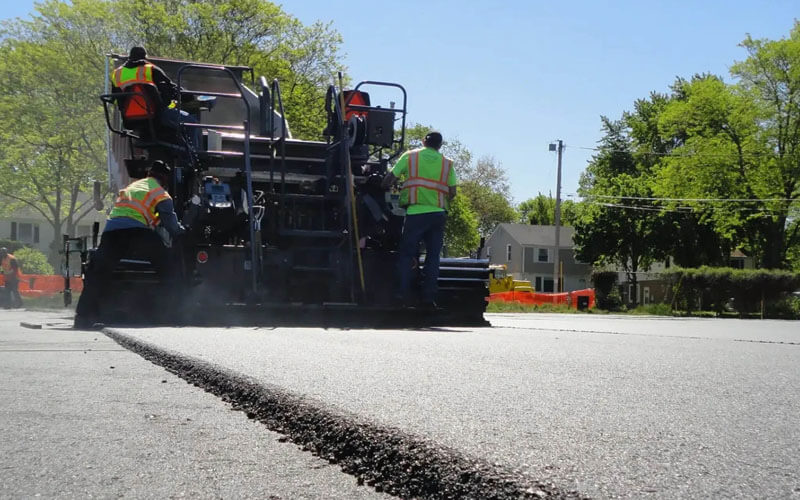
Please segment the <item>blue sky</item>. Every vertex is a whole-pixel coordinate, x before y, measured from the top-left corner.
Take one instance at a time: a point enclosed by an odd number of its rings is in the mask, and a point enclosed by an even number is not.
[[[566,142],[563,164],[562,194],[574,194],[585,166],[600,136],[600,115],[618,118],[638,98],[647,96],[652,91],[666,91],[676,76],[690,77],[694,73],[710,72],[727,77],[730,65],[746,56],[738,44],[749,32],[753,37],[777,39],[787,36],[800,12],[798,0],[742,1],[579,1],[543,2],[536,1],[414,0],[387,3],[373,0],[303,0],[282,3],[285,10],[307,24],[317,20],[331,23],[344,37],[345,64],[354,80],[381,80],[402,83],[409,93],[409,121],[437,126],[448,137],[456,137],[477,155],[492,155],[507,169],[516,203],[542,192],[555,194],[556,159],[546,146],[557,138]],[[26,16],[34,7],[31,1],[23,0],[4,5],[0,17]]]

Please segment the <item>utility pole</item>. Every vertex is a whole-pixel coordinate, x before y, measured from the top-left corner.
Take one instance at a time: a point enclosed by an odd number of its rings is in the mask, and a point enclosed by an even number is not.
[[[553,290],[554,294],[560,292],[559,283],[559,279],[560,271],[559,266],[560,236],[561,200],[560,196],[561,186],[562,156],[564,146],[562,140],[558,140],[557,143],[551,143],[549,151],[557,151],[557,185],[556,194],[555,217],[555,244],[554,267]]]

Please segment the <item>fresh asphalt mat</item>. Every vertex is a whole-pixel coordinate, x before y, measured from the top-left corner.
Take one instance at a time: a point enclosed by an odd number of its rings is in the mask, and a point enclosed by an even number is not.
[[[195,385],[217,396],[278,433],[305,450],[340,466],[343,471],[356,477],[359,483],[402,498],[460,498],[493,499],[586,498],[578,492],[565,490],[549,482],[533,480],[521,473],[462,453],[392,427],[378,425],[357,415],[334,408],[320,401],[289,393],[278,387],[256,382],[242,374],[232,372],[200,360],[162,349],[107,327],[103,332],[119,344]]]

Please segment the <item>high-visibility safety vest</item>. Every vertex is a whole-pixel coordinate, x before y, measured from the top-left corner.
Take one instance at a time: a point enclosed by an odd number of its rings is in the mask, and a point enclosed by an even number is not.
[[[111,78],[113,85],[123,90],[134,84],[153,84],[152,72],[153,66],[150,62],[144,64],[132,67],[121,66],[115,69],[112,74]]]
[[[141,85],[151,85],[155,83],[152,76],[153,64],[146,63],[141,65],[133,67],[119,66],[112,74],[111,79],[114,86],[124,91],[137,92],[145,93]],[[156,112],[154,104],[147,99],[146,95],[133,95],[121,102],[120,109],[124,118],[129,120],[144,119],[152,118]]]
[[[160,185],[157,180],[151,177],[147,177],[134,182],[121,191],[108,218],[126,217],[136,220],[147,226],[154,227],[159,223],[159,217],[156,211],[156,206],[162,201],[172,199],[169,195]]]
[[[431,159],[420,158],[420,153],[425,150],[413,150],[408,153],[408,178],[403,184],[400,199],[401,205],[405,206],[416,205],[426,205],[446,210],[449,205],[449,186],[448,182],[453,166],[453,161],[437,153],[436,160],[437,164],[419,164],[426,162],[430,163]]]
[[[12,276],[14,275],[12,266],[12,262],[17,260],[16,259],[13,254],[7,253],[5,258],[2,259],[2,262],[0,262],[0,266],[4,275],[8,276]],[[17,277],[22,276],[18,265],[15,275],[16,274]]]

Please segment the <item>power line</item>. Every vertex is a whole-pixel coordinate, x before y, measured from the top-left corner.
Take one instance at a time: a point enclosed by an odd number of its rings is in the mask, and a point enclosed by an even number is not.
[[[630,155],[640,154],[654,156],[685,158],[690,158],[694,157],[701,158],[705,157],[712,158],[725,158],[738,157],[738,153],[679,153],[667,152],[645,151],[635,150],[637,151],[612,149],[598,147],[576,146],[571,147],[578,149],[602,152],[632,154]],[[764,152],[742,152],[742,156],[772,156],[776,153]]]
[[[677,207],[673,208],[659,207],[649,207],[630,205],[626,205],[604,202],[594,202],[588,201],[589,204],[611,208],[617,208],[629,210],[665,213],[672,213],[687,214],[699,212],[698,208],[690,207]],[[731,210],[739,212],[760,212],[762,216],[767,217],[774,215],[778,215],[787,213],[787,211],[766,209],[739,207],[738,208],[726,209],[711,207],[704,207],[702,211],[714,211]]]
[[[745,202],[791,202],[800,201],[800,199],[784,198],[766,198],[762,199],[756,198],[752,198],[748,199],[744,198],[677,198],[655,197],[642,197],[626,196],[604,195],[588,195],[586,199],[596,198],[630,200],[652,201],[681,202],[732,202],[736,203]]]

